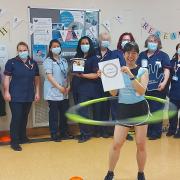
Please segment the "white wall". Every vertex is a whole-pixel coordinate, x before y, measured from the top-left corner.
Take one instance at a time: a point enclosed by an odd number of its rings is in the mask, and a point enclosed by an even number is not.
[[[172,32],[180,30],[180,24],[179,17],[180,11],[179,4],[179,0],[163,1],[165,0],[127,0],[129,1],[118,0],[57,0],[0,0],[0,8],[7,10],[6,14],[0,17],[0,26],[4,25],[7,21],[11,21],[14,16],[20,17],[24,19],[23,23],[15,29],[10,28],[10,39],[6,40],[0,39],[0,44],[6,44],[8,48],[9,58],[16,56],[16,46],[19,41],[24,41],[28,42],[28,14],[27,7],[29,6],[33,7],[58,8],[62,8],[99,9],[101,10],[100,17],[100,23],[106,20],[110,20],[111,24],[112,45],[112,49],[116,47],[119,35],[125,31],[132,32],[140,46],[141,50],[143,50],[144,41],[148,35],[148,33],[141,29],[141,19],[144,18],[153,26],[158,29],[165,32]],[[162,40],[163,46],[163,50],[167,52],[171,57],[175,51],[175,45],[180,42],[180,38],[174,40]],[[10,114],[8,110],[8,118],[0,118],[0,130],[5,130],[9,128],[9,124]],[[124,18],[124,22],[121,24],[114,20],[114,17],[119,15]],[[100,26],[101,31],[105,30]],[[31,126],[31,121],[29,126]]]

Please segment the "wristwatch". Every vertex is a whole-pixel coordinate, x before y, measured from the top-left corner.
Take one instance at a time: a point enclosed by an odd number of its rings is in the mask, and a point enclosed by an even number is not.
[[[136,79],[137,78],[133,77],[129,79],[132,81]]]

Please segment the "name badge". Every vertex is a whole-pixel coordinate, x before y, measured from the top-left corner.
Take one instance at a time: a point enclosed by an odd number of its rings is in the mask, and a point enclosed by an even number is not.
[[[177,66],[179,69],[180,65],[180,64],[178,64]]]
[[[160,69],[162,66],[160,61],[156,61],[155,64],[157,64]]]
[[[175,81],[178,81],[178,76],[175,75],[171,78]]]
[[[147,68],[148,67],[148,63],[147,59],[142,59],[141,64],[142,67]]]

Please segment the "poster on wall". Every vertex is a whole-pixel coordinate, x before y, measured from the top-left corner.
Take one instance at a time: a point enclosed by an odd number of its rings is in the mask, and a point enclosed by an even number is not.
[[[8,59],[8,53],[7,46],[2,44],[0,44],[0,79],[2,79],[4,70],[4,67]]]
[[[47,56],[47,46],[45,45],[33,45],[33,60],[34,60],[39,64],[43,63],[43,62]]]
[[[62,48],[76,48],[78,43],[78,41],[82,35],[84,28],[84,11],[63,10],[61,11],[60,9],[60,18],[59,27],[57,26],[55,27],[60,29],[56,30],[54,29],[55,25],[54,24],[53,31],[53,39],[58,33],[60,37],[59,39],[61,40]]]
[[[34,44],[39,45],[49,45],[49,43],[52,39],[52,19],[50,18],[33,18],[33,30],[34,34],[33,36],[34,40]]]
[[[85,35],[89,36],[92,40],[95,46],[96,46],[98,42],[99,26],[99,12],[97,11],[86,11],[85,18]]]

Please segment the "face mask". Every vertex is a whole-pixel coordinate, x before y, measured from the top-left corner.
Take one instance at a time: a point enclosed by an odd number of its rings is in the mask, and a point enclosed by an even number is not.
[[[87,53],[89,51],[90,45],[88,44],[86,45],[81,45],[81,48],[82,52]]]
[[[28,51],[22,51],[24,52],[19,52],[18,54],[21,59],[27,59],[29,54]]]
[[[61,47],[55,47],[57,48],[52,48],[52,53],[58,55],[59,55],[61,51]]]
[[[180,55],[180,48],[177,49],[177,54]]]
[[[101,44],[102,47],[107,48],[109,47],[110,43],[109,41],[102,41]]]
[[[150,51],[156,51],[157,49],[158,44],[153,42],[148,42],[148,46],[147,46]]]
[[[124,47],[124,46],[130,41],[124,40],[126,41],[122,41],[121,46],[123,49]]]

